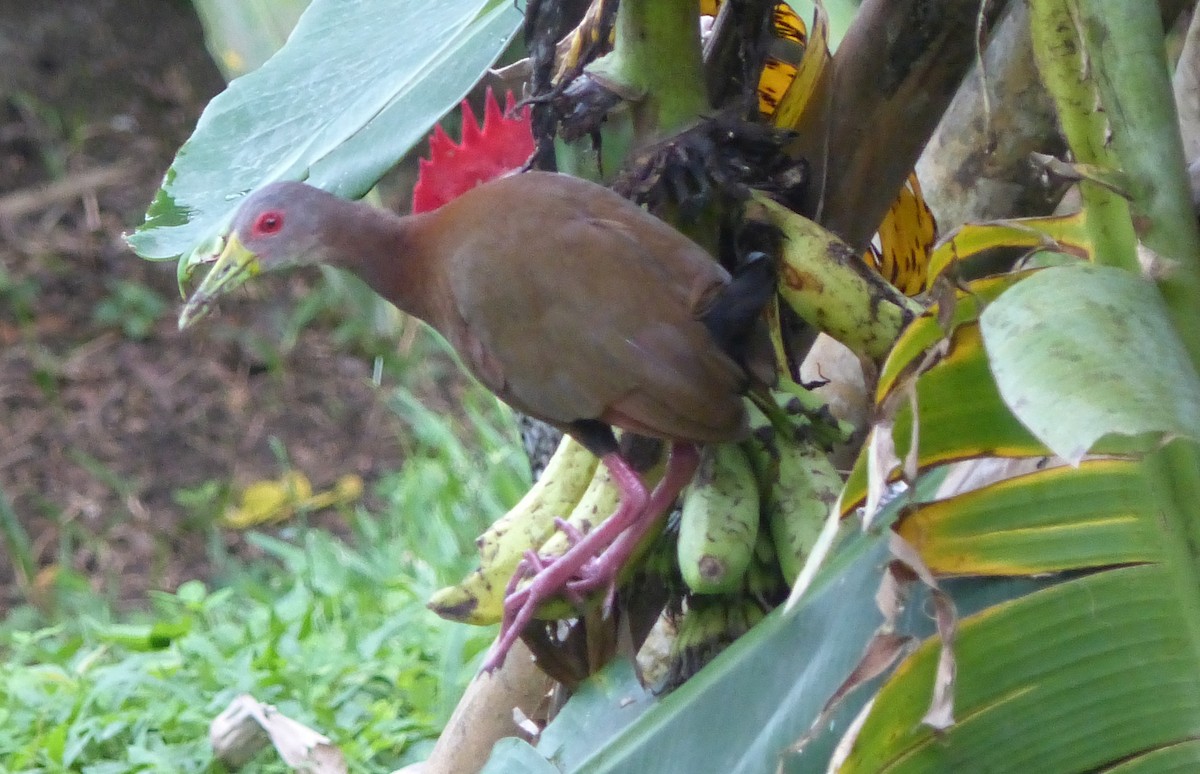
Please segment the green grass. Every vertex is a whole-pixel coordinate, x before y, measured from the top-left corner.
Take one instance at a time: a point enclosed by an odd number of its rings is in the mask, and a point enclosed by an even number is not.
[[[32,606],[16,609],[0,626],[0,772],[219,772],[208,742],[208,723],[238,695],[246,692],[333,739],[354,772],[387,772],[424,758],[495,632],[441,621],[424,608],[431,591],[460,577],[473,562],[473,538],[526,489],[529,475],[507,412],[477,386],[467,391],[462,421],[428,410],[403,387],[397,387],[390,402],[410,424],[406,464],[375,484],[383,512],[369,514],[360,506],[346,514],[355,534],[347,542],[298,522],[272,537],[255,533],[249,538],[276,561],[239,568],[215,590],[193,580],[173,594],[153,593],[142,613],[121,617],[72,572],[61,570],[54,586],[53,620]],[[269,747],[246,770],[261,772],[289,771]],[[199,510],[212,505],[197,492],[181,492]],[[387,367],[384,383],[395,383],[397,374]]]
[[[184,585],[176,595],[154,594],[153,611],[139,624],[104,623],[88,617],[32,632],[9,632],[11,651],[0,671],[0,758],[13,771],[208,771],[212,765],[207,735],[208,722],[236,696],[246,692],[332,737],[355,771],[388,771],[420,757],[449,713],[490,633],[441,623],[424,610],[423,600],[433,587],[431,571],[418,567],[385,576],[365,558],[329,536],[313,530],[299,547],[263,539],[264,545],[282,556],[293,574],[264,585],[240,584],[209,594],[198,581]],[[257,771],[287,771],[270,750],[259,756]]]
[[[151,288],[139,282],[124,280],[116,280],[108,284],[109,296],[98,303],[94,310],[94,321],[101,325],[119,328],[129,340],[143,340],[149,336],[155,324],[169,309],[168,301]]]

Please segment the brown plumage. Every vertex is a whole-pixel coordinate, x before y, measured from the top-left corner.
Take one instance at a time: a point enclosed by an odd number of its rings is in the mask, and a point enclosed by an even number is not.
[[[645,211],[601,186],[560,174],[531,172],[484,183],[430,214],[399,216],[338,198],[301,183],[275,183],[248,197],[236,214],[225,252],[184,310],[181,325],[200,317],[216,297],[255,273],[298,263],[325,263],[353,271],[385,298],[441,331],[479,381],[515,408],[576,435],[612,468],[624,496],[617,518],[539,573],[532,590],[516,596],[493,667],[540,602],[565,588],[588,590],[611,582],[637,536],[616,540],[627,528],[658,517],[690,477],[695,444],[738,440],[748,432],[742,396],[748,384],[747,373],[722,345],[730,326],[748,327],[773,286],[770,282],[737,283],[699,246]],[[675,491],[649,493],[619,457],[609,425],[674,442],[677,460],[664,483]]]

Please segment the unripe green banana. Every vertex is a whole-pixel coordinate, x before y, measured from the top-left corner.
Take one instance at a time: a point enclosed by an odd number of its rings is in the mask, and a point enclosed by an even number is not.
[[[727,647],[765,617],[765,611],[750,597],[737,594],[699,597],[689,597],[686,609],[678,620],[676,636],[672,643],[671,664],[666,682],[668,688],[677,687],[695,674]]]
[[[842,481],[826,452],[817,446],[798,439],[780,438],[777,443],[779,461],[776,482],[767,501],[766,518],[774,543],[781,571],[790,588],[799,575],[842,488]]]
[[[859,355],[878,361],[888,353],[900,332],[922,309],[920,305],[904,296],[865,263],[860,254],[829,231],[762,195],[756,195],[747,212],[748,218],[769,223],[783,232],[779,288],[781,296],[800,317],[844,344]]]
[[[684,492],[677,546],[677,555],[681,573],[689,588],[697,594],[729,593],[741,588],[744,575],[752,560],[760,520],[758,483],[746,454],[738,444],[712,444],[705,448],[696,476]]]
[[[801,434],[788,428],[767,430],[770,424],[761,412],[752,407],[751,412],[752,437],[746,445],[754,468],[764,486],[763,516],[772,538],[780,569],[789,586],[796,580],[842,488],[842,480],[829,458],[827,452]]]
[[[427,604],[442,618],[477,625],[488,625],[502,620],[504,596],[510,579],[527,551],[537,549],[556,531],[555,520],[571,514],[589,488],[598,467],[598,459],[570,436],[564,436],[541,476],[516,505],[489,527],[476,541],[481,564],[458,584],[436,591]]]
[[[754,550],[754,556],[746,573],[744,585],[744,594],[758,603],[763,610],[771,610],[785,599],[789,589],[783,578],[770,529],[760,527]]]

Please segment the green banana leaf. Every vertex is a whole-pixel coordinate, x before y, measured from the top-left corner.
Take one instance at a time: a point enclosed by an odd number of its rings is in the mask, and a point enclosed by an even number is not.
[[[676,692],[645,706],[645,693],[626,664],[614,664],[591,680],[605,687],[586,686],[544,732],[536,748],[513,739],[497,744],[484,774],[510,774],[527,771],[592,772],[654,772],[716,771],[737,773],[823,770],[838,736],[845,731],[870,695],[868,682],[825,719],[819,733],[802,751],[788,751],[821,715],[826,702],[854,670],[867,643],[884,619],[873,598],[888,559],[886,534],[858,534],[819,577],[809,595],[792,611],[777,610]],[[1050,586],[1050,581],[1004,580],[987,582],[959,581],[951,584],[956,601],[969,611]],[[925,594],[918,592],[899,620],[898,630],[920,638],[933,629],[927,613]],[[943,477],[936,471],[918,486],[918,492],[932,492]],[[896,515],[904,504],[898,500],[887,508],[889,516]],[[923,710],[929,703],[928,692],[919,703]]]
[[[1200,764],[1200,575],[1189,547],[1197,542],[1196,502],[1200,500],[1196,369],[1177,341],[1178,298],[1167,310],[1145,279],[1102,267],[1068,266],[977,283],[946,308],[918,319],[901,338],[881,371],[874,450],[890,445],[918,471],[910,491],[873,516],[871,529],[845,540],[795,607],[775,612],[678,691],[659,698],[639,687],[628,665],[613,665],[574,697],[533,746],[516,739],[498,743],[486,772],[953,772],[1196,771]],[[269,180],[301,177],[346,196],[361,195],[457,101],[506,45],[521,18],[509,0],[447,0],[438,4],[315,0],[282,52],[213,101],[192,138],[181,150],[142,228],[130,241],[145,258],[166,259],[191,251],[217,234],[241,194]],[[1083,122],[1067,132],[1077,159],[1116,166],[1127,158],[1107,155],[1108,123],[1135,114],[1096,110],[1096,87],[1059,89],[1060,112]],[[1039,470],[962,494],[938,493],[949,465],[988,457],[1048,457],[1053,449],[1080,465]],[[1122,197],[1092,191],[1087,198],[1096,263],[1129,267],[1135,232]],[[862,454],[841,500],[847,514],[902,471]],[[915,645],[909,654],[871,680],[854,678],[868,648],[882,634],[901,634]],[[897,561],[933,575],[909,584],[907,605],[888,617],[875,602]],[[1068,78],[1092,71],[1106,56],[1096,49],[1073,64],[1062,56]],[[1034,11],[1069,6],[1064,0],[1033,0]],[[1083,45],[1039,48],[1075,56]],[[1079,35],[1078,24],[1055,26],[1056,34]],[[1077,146],[1099,140],[1098,153],[1083,155]],[[947,594],[959,616],[947,619]],[[1111,456],[1079,461],[1089,451]]]
[[[1169,514],[1175,509],[1159,469],[1157,444],[1147,444],[1138,455],[1045,469],[958,495],[930,500],[947,467],[933,466],[919,478],[913,499],[901,498],[880,512],[878,532],[861,534],[841,548],[794,610],[774,613],[686,685],[639,714],[624,710],[631,697],[645,698],[631,676],[622,688],[581,692],[547,730],[536,751],[564,772],[696,771],[825,772],[836,747],[842,751],[835,770],[847,772],[1088,771],[1146,756],[1195,763],[1197,748],[1188,741],[1200,724],[1200,583]],[[916,381],[938,384],[957,373],[966,403],[990,418],[976,427],[964,422],[946,437],[921,428],[919,458],[933,445],[946,460],[990,456],[997,425],[1031,436],[1000,398],[979,333],[977,300],[990,297],[987,309],[1003,313],[1008,292],[1017,306],[1027,301],[1021,285],[1036,278],[1059,283],[1062,295],[1098,292],[1088,281],[1120,270],[1078,266],[1057,274],[1039,273],[983,283],[963,293],[949,352]],[[889,558],[887,533],[893,529],[915,547],[962,614],[952,646],[957,671],[938,676],[943,639],[932,635],[928,594],[919,587],[896,629],[925,641],[881,681],[865,684],[827,718],[821,711],[854,669],[883,619],[873,600]],[[1043,323],[1054,326],[1056,313],[1074,317],[1073,335],[1083,336],[1070,369],[1046,378],[1039,400],[1069,393],[1075,380],[1091,378],[1110,361],[1112,327],[1093,323],[1086,308],[1063,304],[1041,309]],[[1172,399],[1194,377],[1187,362],[1166,359],[1136,371],[1105,371],[1112,390],[1162,384],[1145,396],[1149,403]],[[1094,315],[1147,319],[1159,306],[1155,294],[1103,294]],[[486,771],[492,774],[525,770],[535,750],[525,745],[499,745]],[[953,725],[939,731],[921,723],[939,686],[952,698]],[[1013,330],[1002,327],[987,336],[998,341],[996,363],[1025,362],[1028,348],[1043,349],[1056,341],[1023,342],[1018,358],[1003,353]],[[1120,410],[1112,425],[1080,427],[1075,441],[1129,429]],[[915,323],[906,336],[925,336],[938,319],[935,311]],[[1155,430],[1184,435],[1186,413]],[[915,350],[902,338],[896,353],[915,362]],[[871,700],[861,727],[850,723]],[[888,362],[884,374],[904,370]],[[964,345],[963,329],[975,332]]]
[[[902,499],[885,509],[877,523],[891,526],[917,549],[928,567],[940,575],[973,578],[946,585],[963,617],[953,644],[958,678],[937,677],[943,639],[932,636],[924,599],[918,595],[898,631],[928,639],[879,686],[852,696],[799,751],[788,751],[821,716],[823,706],[850,674],[883,618],[873,602],[888,555],[884,533],[864,534],[840,550],[795,610],[773,614],[690,682],[633,720],[624,708],[640,690],[630,677],[621,691],[589,691],[573,699],[536,748],[564,772],[734,771],[824,771],[835,745],[847,751],[839,771],[1083,771],[1184,742],[1200,723],[1200,671],[1188,668],[1200,651],[1200,592],[1175,530],[1160,517],[1172,506],[1155,485],[1154,456],[1162,435],[1189,435],[1190,413],[1162,411],[1200,384],[1186,358],[1164,356],[1138,369],[1123,368],[1116,349],[1172,352],[1170,329],[1156,294],[1138,292],[1142,281],[1116,269],[1077,265],[980,282],[959,295],[951,334],[943,334],[936,309],[910,326],[883,369],[878,412],[911,369],[944,337],[949,346],[915,384],[920,409],[917,458],[934,460],[916,484],[920,505]],[[1046,444],[1024,427],[1002,398],[992,373],[1038,367],[1040,379],[1016,377],[1031,392],[1024,401],[1052,405],[1059,414],[1092,411],[1109,396],[1139,388],[1150,409],[1126,402],[1106,415],[1073,424],[1068,416],[1054,430],[1086,450],[1098,439],[1147,429],[1132,419],[1150,417],[1155,438],[1135,444],[1145,457],[1088,461],[1077,467],[1054,467],[928,503],[947,461],[994,456],[1001,447],[1038,455],[1050,454]],[[1032,354],[1062,346],[1056,337],[1031,338],[1017,326],[989,325],[981,334],[980,309],[1002,321],[1012,314],[1030,316],[1029,299],[1049,292],[1062,303],[1037,305],[1038,323],[1073,336],[1071,369],[1052,369]],[[939,732],[921,723],[940,681],[949,688],[958,722]],[[521,771],[532,751],[508,744],[497,749],[487,772]],[[731,715],[721,696],[754,696]],[[874,699],[861,729],[847,731],[868,698]],[[1138,703],[1155,705],[1134,720],[1126,715]],[[1085,386],[1102,382],[1106,387],[1092,400]],[[621,713],[629,725],[614,733],[609,730]],[[1017,583],[1015,577],[1037,575],[1047,580]],[[1179,622],[1196,621],[1195,638]],[[597,745],[598,728],[613,735]],[[1020,448],[996,440],[1022,438]],[[1113,325],[1113,318],[1146,323]],[[937,413],[953,402],[955,414]]]
[[[463,97],[507,46],[522,18],[511,0],[443,0],[435,5],[416,1],[375,0],[347,3],[336,0],[315,0],[301,17],[285,46],[260,68],[236,80],[207,106],[191,138],[181,147],[147,215],[145,224],[129,237],[129,243],[144,259],[165,260],[189,253],[216,238],[245,193],[275,179],[303,179],[345,197],[358,198],[427,133],[434,123]]]
[[[1195,437],[1200,381],[1175,337],[1161,299],[1144,280],[1120,269],[1079,264],[981,284],[964,295],[944,357],[916,381],[920,419],[918,460],[975,457],[1003,427],[1012,435],[1024,431],[1076,460],[1101,446],[1133,455],[1038,471],[905,511],[895,527],[936,574],[1005,577],[1051,573],[1065,582],[962,619],[954,643],[957,677],[937,677],[941,643],[932,638],[896,669],[879,691],[861,728],[844,740],[839,772],[1018,771],[1092,771],[1181,745],[1200,728],[1200,585],[1181,538],[1187,521],[1173,498],[1162,443],[1186,444]],[[943,371],[975,375],[958,399],[987,419],[977,429],[960,423],[950,439],[929,420],[925,400],[950,398],[921,384],[946,382]],[[923,698],[948,679],[958,722],[941,731],[922,724]],[[919,357],[911,339],[898,345],[884,373],[900,374]],[[905,337],[929,339],[933,313],[915,324]],[[1194,763],[1191,745],[1172,753]]]
[[[980,315],[981,331],[1000,393],[1022,423],[1059,456],[1075,464],[1108,433],[1145,438],[1148,446],[1174,434],[1200,439],[1200,381],[1178,337],[1166,334],[1172,327],[1165,304],[1152,284],[1130,272],[1110,267],[1079,264],[1045,269],[1016,284]]]

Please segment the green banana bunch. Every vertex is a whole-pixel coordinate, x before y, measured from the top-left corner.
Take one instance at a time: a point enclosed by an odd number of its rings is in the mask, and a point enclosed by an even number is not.
[[[752,439],[746,444],[758,478],[767,485],[764,493],[763,516],[771,535],[780,569],[789,585],[793,583],[803,566],[842,487],[842,481],[825,450],[808,438],[803,428],[773,428],[764,414],[755,407],[751,411]]]
[[[706,665],[722,651],[765,617],[766,612],[751,596],[739,595],[689,596],[686,609],[678,620],[675,638],[672,643],[670,664],[665,688],[672,689],[679,686]]]
[[[696,594],[716,594],[732,592],[740,588],[753,556],[760,521],[758,483],[745,451],[738,444],[718,444],[705,447],[697,473],[683,495],[677,546],[677,555],[680,571],[688,587]]]
[[[540,478],[513,508],[491,525],[476,541],[481,564],[458,584],[435,591],[427,606],[443,618],[476,625],[487,625],[500,621],[503,614],[503,602],[510,579],[527,551],[537,549],[558,531],[554,521],[574,512],[577,505],[590,489],[598,469],[605,469],[591,452],[569,436],[564,436]]]
[[[878,362],[888,353],[902,329],[923,310],[919,304],[906,297],[870,268],[856,251],[832,233],[761,194],[756,194],[747,211],[747,218],[768,223],[782,232],[779,292],[781,296],[800,317],[844,344],[857,354]]]
[[[762,609],[768,611],[780,604],[787,596],[789,588],[782,575],[770,528],[760,528],[754,548],[754,555],[745,575],[743,588],[741,593],[757,602]]]
[[[583,495],[565,520],[567,529],[558,529],[537,549],[538,556],[548,561],[563,554],[570,548],[573,535],[585,535],[605,521],[616,512],[620,499],[620,492],[607,466],[602,464],[598,466]],[[573,617],[578,614],[577,606],[568,600],[559,598],[548,602],[540,607],[535,615],[538,620],[559,620]],[[618,583],[625,581],[638,566],[640,559],[661,533],[661,528],[649,531],[631,555],[629,562],[618,576]],[[642,475],[643,480],[649,490],[654,487],[665,471],[665,466],[662,459]]]

